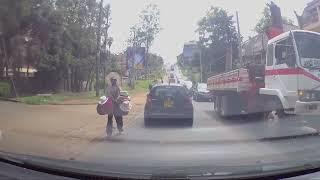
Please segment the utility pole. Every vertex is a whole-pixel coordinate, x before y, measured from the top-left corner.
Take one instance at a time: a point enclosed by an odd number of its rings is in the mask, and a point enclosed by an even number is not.
[[[110,28],[109,22],[110,10],[110,6],[107,6],[106,21],[106,25],[105,30],[106,30],[104,46],[104,50],[108,49],[107,48],[107,44],[109,44],[108,41],[109,39],[108,34],[109,26]],[[107,61],[110,61],[110,57],[107,51],[106,55],[106,59],[102,62],[104,62],[103,65],[103,76],[104,80],[103,78],[104,86],[104,94],[106,94],[106,67]],[[109,47],[109,54],[110,52],[110,48],[111,44]]]
[[[97,47],[96,51],[97,49],[96,56],[96,97],[99,97],[99,68],[100,51],[101,47],[100,49],[101,33],[101,26],[102,12],[103,0],[101,0],[100,3],[99,17],[98,21],[98,25],[97,40]]]
[[[239,22],[238,11],[236,11],[237,24],[238,32],[238,51],[240,64],[242,65],[242,47],[241,38],[240,27]]]
[[[149,78],[149,68],[148,64],[149,58],[149,37],[147,34],[146,47],[146,51],[145,60],[147,75],[146,73],[147,79],[147,80],[151,80]]]
[[[200,81],[202,84],[203,77],[203,73],[202,60],[202,51],[201,46],[199,50],[199,54],[200,58],[199,56],[200,62]]]
[[[200,81],[202,84],[203,78],[203,73],[202,58],[202,46],[201,42],[203,41],[204,35],[205,34],[201,33],[200,32],[199,37],[200,44],[198,44],[199,55],[200,67]]]
[[[227,72],[231,70],[232,70],[232,58],[233,60],[232,53],[233,53],[232,50],[232,38],[230,34],[230,30],[228,26],[225,28],[227,28],[227,32],[226,33],[227,37],[227,41],[226,56],[225,69]]]

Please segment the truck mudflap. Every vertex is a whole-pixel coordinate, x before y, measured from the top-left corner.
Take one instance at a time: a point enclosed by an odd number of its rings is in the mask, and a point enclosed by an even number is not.
[[[294,113],[298,115],[320,115],[320,101],[315,101],[307,102],[297,101],[295,105],[295,109]]]

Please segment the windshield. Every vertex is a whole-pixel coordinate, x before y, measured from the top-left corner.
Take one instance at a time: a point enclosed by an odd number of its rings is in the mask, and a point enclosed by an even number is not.
[[[301,61],[301,64],[305,67],[320,67],[320,53],[319,49],[320,45],[320,35],[316,34],[308,33],[303,33],[296,32],[294,35]]]
[[[286,169],[285,174],[294,170],[313,168],[317,169],[320,161],[320,35],[311,31],[320,32],[320,0],[243,0],[239,1],[223,0],[0,0],[0,180],[5,170],[4,178],[14,173],[3,168],[2,164],[12,160],[11,165],[17,165],[21,162],[23,167],[30,165],[35,170],[57,168],[66,171],[71,171],[70,176],[76,172],[98,175],[93,178],[85,177],[79,179],[97,179],[101,175],[107,174],[115,178],[160,179],[227,178],[240,179],[256,175],[263,180],[265,175],[281,174],[281,170]]]
[[[198,85],[198,89],[201,90],[206,90],[207,88],[207,84],[201,83],[199,84]]]

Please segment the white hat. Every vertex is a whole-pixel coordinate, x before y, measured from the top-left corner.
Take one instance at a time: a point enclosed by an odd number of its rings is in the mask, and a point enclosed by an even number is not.
[[[97,103],[101,104],[101,105],[106,103],[108,99],[106,96],[101,96],[100,99],[101,100]]]

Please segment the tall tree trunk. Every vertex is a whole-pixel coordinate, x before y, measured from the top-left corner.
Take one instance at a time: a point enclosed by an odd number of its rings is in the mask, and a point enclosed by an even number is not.
[[[89,91],[92,91],[92,87],[93,81],[94,76],[92,75],[89,81],[90,81],[89,84]]]
[[[3,48],[4,56],[4,62],[3,60],[5,67],[5,75],[7,79],[8,75],[8,65],[9,67],[8,62],[7,50],[4,38],[1,39],[2,41],[1,40]]]
[[[88,86],[90,83],[91,78],[93,69],[94,67],[94,62],[90,68],[88,75],[86,84],[85,88],[86,92],[88,90]],[[91,90],[89,87],[89,92]]]
[[[70,65],[68,65],[67,70],[67,91],[71,91],[71,70]]]
[[[28,62],[27,67],[27,73],[26,71],[27,75],[26,73],[27,79],[29,76],[29,70],[30,66]]]

